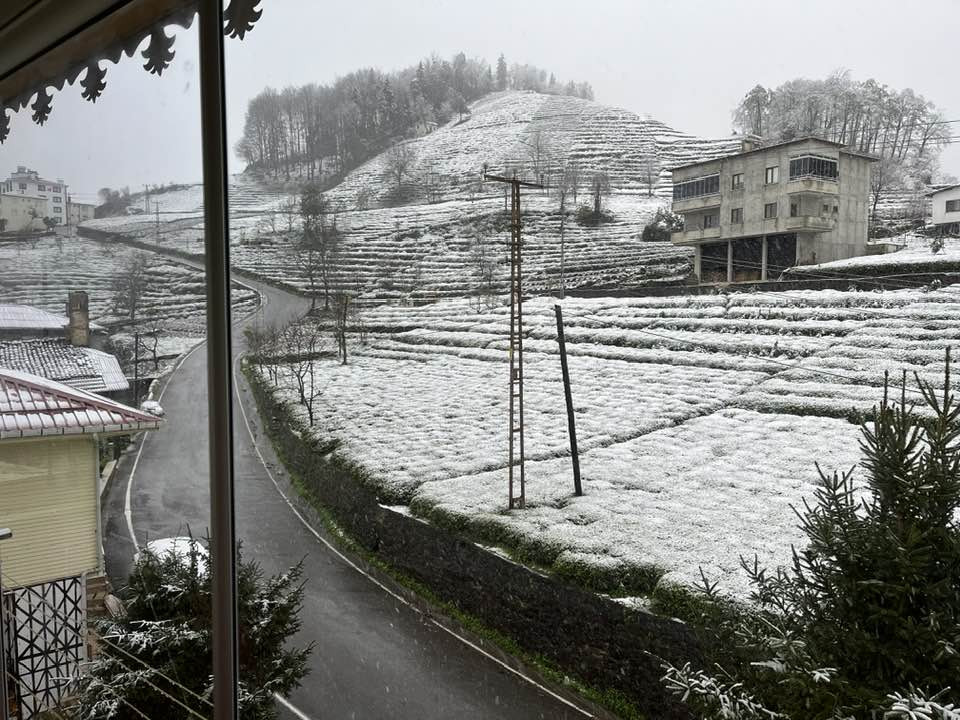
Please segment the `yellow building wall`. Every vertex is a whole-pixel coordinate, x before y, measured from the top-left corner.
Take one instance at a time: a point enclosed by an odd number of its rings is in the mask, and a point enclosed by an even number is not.
[[[97,480],[98,460],[96,439],[90,436],[73,438],[66,437],[0,442],[0,527],[10,527],[14,538],[0,542],[0,560],[4,586],[22,586],[98,570],[100,566]]]

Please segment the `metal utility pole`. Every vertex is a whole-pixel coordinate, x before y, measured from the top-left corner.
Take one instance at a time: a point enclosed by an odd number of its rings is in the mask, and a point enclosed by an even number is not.
[[[510,245],[511,273],[510,292],[511,304],[509,350],[510,379],[509,392],[509,454],[508,477],[509,509],[523,508],[525,503],[524,429],[523,410],[523,345],[522,284],[522,253],[520,187],[543,188],[540,184],[521,181],[514,171],[511,177],[491,175],[484,170],[484,180],[490,180],[509,184],[511,189],[511,240]],[[515,483],[515,467],[519,467],[519,482]],[[519,484],[519,494],[515,494],[515,484]]]
[[[6,643],[5,630],[6,620],[4,619],[5,605],[3,598],[2,579],[2,573],[0,573],[0,720],[7,720],[9,711],[8,684],[8,661],[6,655]],[[0,541],[12,538],[13,534],[11,530],[7,528],[0,528]]]
[[[134,349],[134,407],[139,407],[139,347],[140,345],[139,332],[135,330],[134,337],[135,344]]]
[[[159,201],[154,201],[156,216],[155,229],[157,242],[159,245],[160,229],[159,206]]]
[[[583,495],[582,489],[574,412],[567,359],[561,306],[555,303],[555,309],[561,366],[565,395],[573,473],[575,496]]]

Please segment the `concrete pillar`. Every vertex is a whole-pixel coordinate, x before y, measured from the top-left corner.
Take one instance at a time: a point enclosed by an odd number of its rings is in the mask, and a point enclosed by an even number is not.
[[[702,250],[700,245],[696,245],[694,249],[695,252],[694,257],[694,274],[696,275],[698,283],[702,282]]]
[[[732,283],[734,278],[733,265],[733,242],[728,240],[727,247],[727,282]]]
[[[765,234],[762,238],[762,243],[761,248],[762,252],[761,263],[761,280],[764,281],[768,280],[768,248],[767,237]]]

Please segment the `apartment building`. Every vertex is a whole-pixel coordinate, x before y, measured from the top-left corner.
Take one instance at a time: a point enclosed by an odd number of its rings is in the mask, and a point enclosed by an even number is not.
[[[56,219],[61,224],[67,224],[67,187],[62,180],[49,180],[40,177],[37,171],[28,168],[24,166],[18,166],[16,171],[2,184],[2,193],[9,195],[17,195],[36,198],[43,198],[46,202],[46,211],[43,216]]]
[[[684,218],[684,230],[672,234],[672,243],[694,247],[694,271],[700,283],[752,282],[777,278],[787,267],[844,259],[866,253],[870,167],[874,157],[819,138],[807,137],[758,148],[753,140],[745,140],[740,153],[673,169],[673,211]]]

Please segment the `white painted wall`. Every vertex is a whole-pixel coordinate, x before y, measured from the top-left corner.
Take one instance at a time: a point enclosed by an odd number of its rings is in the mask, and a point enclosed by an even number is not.
[[[960,212],[946,213],[945,209],[947,200],[960,200],[960,187],[956,187],[951,189],[942,191],[937,193],[932,196],[932,223],[939,224],[956,223],[960,222]]]

